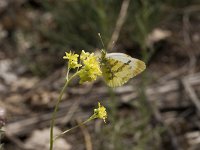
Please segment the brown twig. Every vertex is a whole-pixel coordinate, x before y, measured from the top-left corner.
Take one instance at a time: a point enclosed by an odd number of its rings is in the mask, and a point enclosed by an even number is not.
[[[121,29],[125,21],[129,5],[130,1],[131,0],[123,0],[123,2],[121,8],[116,24],[114,31],[108,44],[107,49],[109,51],[112,49],[113,45],[113,43],[117,41],[118,40]]]
[[[92,146],[92,142],[91,137],[86,127],[84,126],[86,125],[82,125],[81,127],[80,125],[80,128],[83,134],[85,142],[86,148],[86,150],[93,150]],[[81,122],[78,118],[77,121],[79,125]]]
[[[187,78],[184,78],[182,81],[185,88],[185,89],[189,95],[189,96],[191,100],[195,105],[195,106],[199,112],[200,114],[200,101],[195,92],[193,88],[192,88],[190,83],[189,83]]]
[[[166,83],[168,81],[173,79],[174,78],[179,77],[179,76],[187,71],[188,71],[188,64],[187,64],[182,67],[174,71],[170,72],[170,73],[163,76],[156,81],[159,83]]]

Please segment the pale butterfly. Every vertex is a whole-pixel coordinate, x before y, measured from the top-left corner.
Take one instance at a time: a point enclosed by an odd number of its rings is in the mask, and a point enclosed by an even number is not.
[[[123,53],[106,53],[105,50],[102,50],[101,63],[101,68],[103,77],[107,85],[111,87],[117,87],[122,85],[129,81],[129,80],[140,73],[145,70],[146,66],[144,62],[138,59],[132,57]]]

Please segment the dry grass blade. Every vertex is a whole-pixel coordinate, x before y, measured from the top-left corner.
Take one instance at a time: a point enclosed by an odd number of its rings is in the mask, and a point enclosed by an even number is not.
[[[200,101],[195,92],[190,83],[189,83],[187,78],[184,78],[186,79],[182,79],[184,80],[182,81],[185,88],[185,89],[189,95],[189,96],[191,100],[195,105],[195,106],[198,110],[200,114]]]

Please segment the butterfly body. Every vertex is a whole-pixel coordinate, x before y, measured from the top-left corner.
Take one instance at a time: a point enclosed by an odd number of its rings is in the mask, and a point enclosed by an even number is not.
[[[133,58],[123,53],[109,53],[101,52],[103,53],[101,59],[101,68],[103,77],[108,86],[112,87],[116,87],[120,86],[124,84],[131,78],[132,78],[143,71],[146,67],[144,62],[138,59]]]

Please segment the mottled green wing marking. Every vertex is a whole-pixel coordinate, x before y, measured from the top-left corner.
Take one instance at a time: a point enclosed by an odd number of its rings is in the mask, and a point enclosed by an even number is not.
[[[103,76],[108,86],[113,87],[121,86],[122,85],[128,81],[132,76],[132,72],[130,64],[129,66],[130,61],[127,61],[127,63],[124,63],[120,61],[113,59],[106,59],[104,65],[102,65],[102,68]]]

